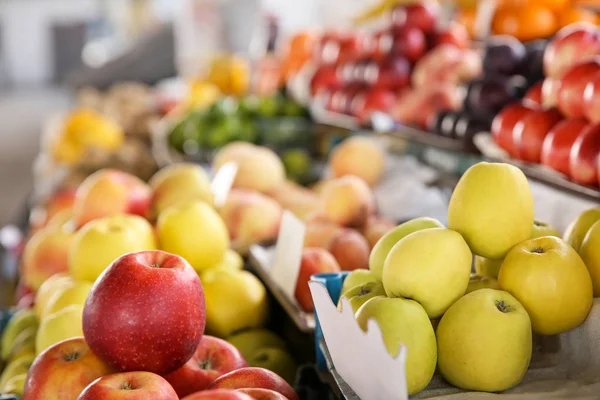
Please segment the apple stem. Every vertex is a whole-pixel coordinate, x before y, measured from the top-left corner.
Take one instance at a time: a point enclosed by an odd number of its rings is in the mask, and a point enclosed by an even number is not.
[[[544,249],[541,247],[536,247],[532,249],[531,252],[539,254],[543,254],[544,253]]]
[[[79,360],[79,353],[77,352],[70,352],[65,355],[64,360],[68,362],[77,360],[78,358]]]
[[[503,313],[508,313],[508,312],[512,311],[512,307],[504,302],[505,301],[496,301],[495,304],[497,309]]]
[[[125,381],[127,382],[124,382],[122,386],[122,390],[132,390],[133,388],[133,386],[131,382]]]
[[[208,358],[199,362],[199,367],[203,370],[208,370],[212,369],[212,363],[210,359]]]
[[[160,268],[162,267],[158,264],[151,264],[150,267],[153,268]]]

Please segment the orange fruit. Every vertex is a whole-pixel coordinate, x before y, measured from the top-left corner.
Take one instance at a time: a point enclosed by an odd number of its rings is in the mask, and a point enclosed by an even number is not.
[[[535,1],[530,1],[530,3],[534,3],[540,6],[545,7],[553,11],[559,11],[564,10],[570,6],[572,2],[571,0],[533,0]]]
[[[549,8],[533,3],[524,6],[515,8],[502,8],[497,11],[493,19],[492,28],[495,34],[505,34],[515,36],[521,41],[525,41],[548,37],[555,33],[558,28],[558,22],[555,14]]]
[[[558,14],[559,27],[563,27],[569,25],[576,22],[590,22],[595,24],[598,22],[597,15],[592,11],[585,9],[577,7],[571,7],[559,13]]]

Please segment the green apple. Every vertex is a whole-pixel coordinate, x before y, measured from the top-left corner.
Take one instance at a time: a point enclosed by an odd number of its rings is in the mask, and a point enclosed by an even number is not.
[[[534,218],[534,207],[532,194],[526,177],[520,169],[509,164],[481,162],[469,168],[459,181],[450,199],[448,214],[448,227],[460,233],[465,239],[474,254],[493,259],[502,259],[513,246],[526,240],[531,237]]]
[[[388,297],[402,297],[416,300],[422,305],[431,319],[435,319],[443,314],[450,305],[464,295],[469,281],[473,256],[466,242],[458,232],[444,228],[431,228],[412,233],[397,243],[392,249],[386,259],[383,271],[383,284]]]
[[[374,282],[378,281],[373,272],[369,270],[363,269],[356,269],[348,274],[345,279],[342,286],[341,293],[343,295],[350,290],[357,286],[365,284],[369,282]]]
[[[286,380],[290,385],[294,385],[297,368],[296,362],[288,352],[280,348],[272,347],[274,348],[263,348],[255,351],[253,356],[247,359],[248,365],[252,367],[258,367],[267,369],[275,373]]]
[[[475,273],[480,276],[486,276],[494,278],[498,278],[499,271],[503,260],[494,260],[478,256],[475,256]]]
[[[437,355],[435,334],[431,323],[423,307],[414,300],[399,298],[375,297],[365,303],[357,312],[356,317],[359,326],[366,332],[369,319],[374,319],[378,324],[381,330],[385,347],[392,357],[397,357],[401,344],[407,348],[406,371],[407,388],[409,395],[417,393],[425,388],[431,380],[435,371]]]
[[[358,310],[365,302],[374,297],[379,296],[385,296],[386,294],[382,282],[368,282],[366,283],[355,287],[343,294],[338,303],[338,309],[341,309],[342,305],[342,301],[340,300],[344,297],[347,298],[349,302],[354,314],[358,311]]]
[[[500,289],[497,279],[492,277],[487,276],[483,276],[473,275],[470,279],[465,294],[471,293],[476,290],[487,288],[492,289]]]
[[[383,269],[384,263],[387,256],[390,251],[395,244],[408,235],[414,232],[431,228],[439,228],[444,226],[440,222],[432,218],[423,217],[410,220],[396,227],[381,237],[372,250],[369,259],[369,268],[378,280],[382,280]]]
[[[438,368],[443,377],[454,386],[466,390],[493,392],[506,390],[520,383],[528,368],[532,351],[532,334],[530,318],[523,306],[511,295],[505,291],[489,289],[482,289],[470,293],[461,298],[448,309],[437,326]]]
[[[594,223],[588,231],[583,240],[579,254],[587,267],[592,279],[595,297],[600,297],[600,219],[598,222]]]
[[[548,223],[536,220],[534,220],[532,233],[531,238],[532,239],[546,236],[550,236],[561,237],[560,233],[555,227]]]
[[[579,252],[583,241],[587,233],[594,224],[600,220],[600,207],[594,207],[596,208],[589,209],[580,214],[567,228],[564,235],[564,240],[578,252]]]
[[[277,335],[275,333],[263,328],[257,328],[253,329],[248,329],[230,336],[226,339],[229,343],[233,344],[242,354],[247,361],[252,358],[257,350],[264,348],[276,348],[284,350],[286,349],[286,343]]]

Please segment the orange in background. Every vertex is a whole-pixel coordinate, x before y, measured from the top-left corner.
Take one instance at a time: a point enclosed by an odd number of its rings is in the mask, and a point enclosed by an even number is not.
[[[577,7],[571,7],[558,13],[559,26],[563,27],[576,22],[590,22],[596,24],[598,23],[598,19],[596,13],[590,10]]]
[[[514,36],[522,41],[527,41],[550,36],[556,32],[559,26],[557,18],[551,9],[542,5],[532,2],[525,5],[514,8],[501,8],[497,10],[493,20],[492,28],[495,34],[505,34]]]
[[[297,73],[301,69],[304,64],[312,58],[318,38],[314,32],[308,31],[305,31],[298,33],[291,38],[284,50],[284,55],[283,78],[285,79]]]

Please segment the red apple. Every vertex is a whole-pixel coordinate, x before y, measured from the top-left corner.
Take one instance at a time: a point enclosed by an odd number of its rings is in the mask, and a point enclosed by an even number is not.
[[[220,389],[211,390],[202,391],[189,395],[181,400],[254,400],[251,396],[235,390]]]
[[[310,247],[303,249],[302,253],[300,269],[296,285],[295,293],[295,297],[302,309],[306,312],[312,312],[314,308],[313,302],[308,283],[312,275],[320,273],[337,272],[341,271],[339,264],[330,252],[322,248]]]
[[[369,35],[365,33],[356,31],[351,33],[340,41],[340,48],[337,62],[344,62],[357,59],[370,51],[374,45],[373,38]]]
[[[524,103],[526,103],[531,106],[536,107],[542,107],[542,91],[543,81],[540,81],[531,86],[526,93],[523,99]]]
[[[351,106],[351,113],[362,123],[367,122],[373,113],[378,111],[387,112],[396,104],[397,98],[395,94],[390,90],[383,87],[376,87],[362,94],[357,94],[352,101]]]
[[[553,79],[548,77],[543,80],[542,86],[542,108],[550,108],[557,107],[558,103],[558,94],[560,90],[560,85],[562,81],[559,79]]]
[[[279,393],[272,390],[260,388],[246,388],[244,389],[237,389],[236,391],[246,394],[250,396],[255,400],[288,400],[286,397]]]
[[[534,109],[528,104],[516,102],[503,108],[501,112],[497,114],[492,123],[491,130],[492,137],[498,146],[506,151],[511,157],[518,157],[518,149],[514,146],[513,137],[513,131],[515,126],[528,112]]]
[[[372,57],[377,60],[381,60],[385,58],[389,54],[392,49],[394,41],[394,36],[392,31],[386,29],[375,33],[373,37],[373,46]]]
[[[247,367],[236,370],[222,376],[213,382],[209,389],[231,389],[260,388],[269,389],[277,392],[285,396],[290,400],[300,400],[294,389],[282,378],[273,372],[263,368],[251,367]]]
[[[470,44],[470,37],[468,31],[464,25],[456,22],[452,21],[447,28],[442,30],[438,30],[433,36],[433,43],[432,47],[436,47],[442,44],[448,44],[453,45],[461,49],[465,49],[469,48]]]
[[[29,370],[23,393],[23,400],[39,400],[43,399],[62,400],[71,400],[76,399],[83,389],[96,379],[111,373],[111,369],[93,354],[83,338],[79,337],[65,340],[50,347],[37,356]]]
[[[401,56],[412,62],[418,61],[424,54],[426,52],[427,46],[425,34],[419,28],[412,26],[405,26],[398,29],[394,34],[392,52],[397,55]]]
[[[96,281],[85,303],[83,314],[83,330],[85,338],[93,352],[110,365],[121,371],[147,371],[164,375],[182,367],[195,353],[205,329],[205,303],[203,289],[197,274],[187,261],[178,256],[157,250],[125,254],[113,262]]]
[[[583,130],[579,136],[575,141],[571,150],[569,163],[570,178],[577,183],[584,185],[598,185],[598,170],[597,166],[600,155],[600,124],[596,124],[590,126]]]
[[[541,159],[542,146],[545,138],[553,127],[563,118],[558,111],[554,109],[548,110],[533,110],[526,113],[523,117],[515,126],[513,132],[513,143],[518,152],[518,158],[524,161],[539,163]]]
[[[600,35],[596,26],[590,23],[576,23],[561,29],[554,37],[545,50],[543,62],[545,75],[550,78],[559,79],[574,64],[582,61],[587,57],[600,54]]]
[[[590,78],[586,86],[584,91],[583,108],[583,113],[587,119],[594,123],[600,122],[600,73],[596,73]]]
[[[430,85],[419,88],[418,91],[416,110],[411,122],[423,129],[426,129],[431,120],[442,110],[457,110],[461,108],[463,102],[460,89],[455,85],[451,83],[439,82],[432,82]]]
[[[105,376],[96,380],[87,387],[77,398],[77,400],[146,400],[150,399],[155,400],[180,400],[175,391],[165,379],[158,375],[150,372],[138,371],[133,372],[126,372]]]
[[[312,77],[310,86],[312,95],[314,96],[325,91],[330,90],[334,90],[340,87],[341,81],[336,68],[330,65],[320,66]]]
[[[357,231],[353,229],[344,229],[334,236],[329,245],[329,250],[337,261],[341,269],[345,271],[351,271],[357,269],[367,269],[370,251],[370,247],[366,239]]]
[[[184,366],[165,376],[165,379],[170,383],[177,393],[178,396],[183,397],[192,393],[206,389],[215,379],[224,374],[247,366],[246,361],[242,355],[235,346],[224,340],[212,336],[204,335],[196,351],[192,357]]]
[[[394,55],[387,58],[383,61],[379,67],[377,78],[375,83],[378,87],[390,89],[400,89],[405,87],[409,84],[410,80],[411,66],[407,59],[401,56]]]
[[[419,28],[425,33],[433,32],[437,24],[441,12],[441,8],[438,2],[433,0],[426,0],[415,3],[396,7],[392,12],[392,22],[395,27],[411,26]]]
[[[560,87],[558,93],[558,108],[566,117],[573,118],[579,118],[584,116],[584,91],[587,85],[593,76],[600,71],[600,56],[597,56],[581,63],[576,64],[567,70],[561,79]]]
[[[548,134],[544,140],[542,149],[541,160],[542,164],[566,175],[569,175],[569,162],[571,149],[575,141],[580,134],[588,125],[587,120],[581,119],[566,119],[556,124]]]

